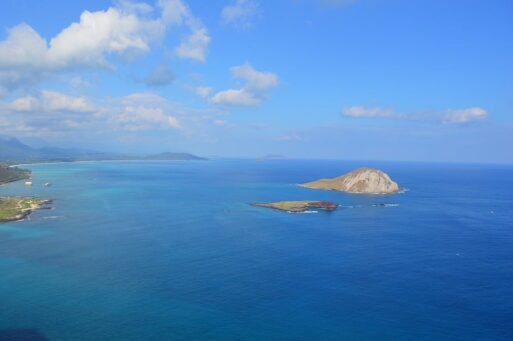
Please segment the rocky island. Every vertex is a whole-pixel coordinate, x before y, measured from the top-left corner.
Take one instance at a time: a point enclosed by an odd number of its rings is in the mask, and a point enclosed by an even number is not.
[[[313,189],[333,190],[353,193],[376,194],[391,194],[396,193],[400,190],[398,184],[391,179],[389,175],[380,170],[366,167],[364,167],[352,171],[344,175],[335,178],[319,180],[299,185],[300,186]]]
[[[254,206],[270,208],[282,211],[297,213],[305,212],[311,210],[315,209],[319,209],[328,211],[332,211],[336,209],[338,205],[332,202],[326,201],[279,201],[281,202],[261,203],[257,203],[252,205]]]

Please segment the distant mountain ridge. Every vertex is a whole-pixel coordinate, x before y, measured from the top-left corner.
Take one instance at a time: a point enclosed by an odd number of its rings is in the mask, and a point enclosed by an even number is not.
[[[12,164],[19,163],[42,162],[90,161],[111,160],[205,160],[205,158],[187,153],[177,153],[167,152],[158,154],[141,156],[137,155],[120,154],[81,150],[77,149],[56,148],[54,147],[34,148],[27,145],[15,138],[10,138],[0,137],[0,163]]]
[[[147,160],[207,160],[206,158],[187,153],[181,153],[165,152],[163,153],[155,154],[142,157],[142,159]]]

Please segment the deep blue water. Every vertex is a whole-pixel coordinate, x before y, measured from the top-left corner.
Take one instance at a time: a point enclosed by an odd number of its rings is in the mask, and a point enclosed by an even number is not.
[[[409,192],[391,196],[363,196],[304,189],[294,184],[338,175],[364,164],[338,161],[223,161],[195,162],[126,162],[32,165],[34,186],[28,189],[20,182],[0,187],[0,194],[24,194],[55,198],[54,209],[35,212],[30,220],[0,225],[0,337],[9,333],[34,333],[55,340],[513,340],[513,166],[402,163],[365,163],[385,170]],[[291,214],[249,206],[250,202],[329,199],[345,206],[333,213]],[[372,206],[383,203],[399,205],[387,207]],[[48,181],[54,185],[45,189],[42,184]]]

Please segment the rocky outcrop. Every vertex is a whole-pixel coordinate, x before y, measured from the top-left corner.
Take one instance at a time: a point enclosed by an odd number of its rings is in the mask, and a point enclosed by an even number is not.
[[[400,189],[397,183],[392,180],[389,175],[380,170],[371,168],[364,167],[352,171],[342,176],[330,179],[323,179],[303,184],[299,186],[314,189],[333,190],[354,193],[379,194],[388,194],[397,193]]]

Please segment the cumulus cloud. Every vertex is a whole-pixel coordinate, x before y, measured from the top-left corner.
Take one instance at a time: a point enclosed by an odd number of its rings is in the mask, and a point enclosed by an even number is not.
[[[155,41],[160,41],[169,27],[185,24],[191,33],[185,37],[175,51],[179,57],[201,61],[205,60],[210,39],[206,29],[198,18],[193,16],[189,8],[180,0],[159,0],[157,6],[160,10],[160,15],[150,16],[155,9],[146,4],[126,1],[117,1],[116,5],[103,11],[90,12],[86,10],[82,13],[78,22],[74,22],[48,41],[30,26],[23,23],[8,29],[6,40],[0,41],[0,94],[6,95],[10,91],[23,85],[37,82],[46,75],[61,71],[82,68],[112,67],[108,57],[112,55],[120,56],[125,58],[148,52]]]
[[[47,111],[57,111],[80,112],[93,112],[95,109],[91,102],[86,98],[82,96],[78,97],[69,96],[58,92],[50,91],[43,90],[41,93],[43,109]]]
[[[208,36],[206,28],[199,24],[195,24],[191,26],[192,33],[183,39],[181,43],[175,50],[177,56],[181,58],[189,59],[194,60],[200,62],[205,62],[208,51],[208,46],[210,41],[210,37]]]
[[[151,93],[136,93],[102,102],[94,103],[88,98],[81,96],[73,96],[53,91],[43,90],[35,96],[28,96],[20,97],[8,103],[0,105],[0,117],[6,130],[14,131],[21,134],[35,131],[41,129],[55,133],[67,133],[80,130],[90,131],[111,130],[132,131],[155,130],[178,130],[183,129],[178,116],[184,116],[184,109],[176,109],[167,99]]]
[[[18,98],[7,105],[7,108],[16,111],[25,112],[34,111],[39,105],[39,101],[35,98],[31,96],[24,96],[26,97],[22,97]]]
[[[73,96],[54,91],[43,90],[32,96],[23,96],[6,103],[0,103],[0,118],[3,122],[3,131],[17,135],[46,136],[53,136],[70,132],[75,129],[80,128],[87,129],[94,120],[95,113],[98,109],[94,103],[84,96]]]
[[[170,113],[171,109],[166,99],[155,94],[149,93],[135,93],[121,98],[117,102],[103,110],[103,113],[117,129],[122,130],[135,131],[155,129],[181,129],[177,116]]]
[[[189,8],[180,0],[158,0],[157,4],[160,9],[161,7],[162,13],[162,18],[165,23],[171,25],[181,25],[187,18],[191,16]]]
[[[122,128],[125,130],[134,131],[147,130],[149,125],[154,126],[163,126],[166,128],[172,128],[179,129],[180,127],[177,118],[166,114],[162,108],[151,107],[147,107],[140,105],[135,106],[126,106],[120,114],[116,116],[116,121],[121,124]]]
[[[221,18],[223,23],[228,25],[232,25],[243,28],[247,28],[252,26],[252,22],[254,18],[258,13],[259,9],[259,5],[257,1],[251,0],[236,0],[233,4],[225,6],[221,13]]]
[[[222,104],[234,106],[254,106],[259,104],[261,100],[253,94],[249,92],[245,89],[231,89],[223,91],[216,94],[211,98],[211,102],[215,104]]]
[[[180,0],[159,0],[158,5],[162,10],[162,20],[169,25],[180,25],[184,24],[189,28],[190,32],[189,34],[182,38],[180,45],[175,50],[175,54],[180,58],[189,59],[201,62],[205,62],[208,51],[208,46],[210,42],[210,37],[206,28],[201,21],[193,15],[189,7]]]
[[[475,107],[460,109],[451,109],[440,112],[425,112],[403,113],[396,111],[392,109],[376,107],[354,106],[342,108],[342,115],[346,117],[357,118],[375,118],[392,119],[427,122],[433,122],[447,124],[463,124],[472,122],[482,120],[488,117],[488,113],[484,108]]]
[[[82,96],[76,97],[67,95],[53,91],[43,90],[38,98],[31,96],[25,96],[16,99],[7,105],[7,108],[14,111],[23,112],[41,111],[44,112],[69,112],[82,113],[93,112],[95,109],[92,103],[86,98]]]
[[[109,65],[105,58],[109,54],[122,54],[131,50],[148,51],[150,41],[161,36],[165,28],[159,20],[147,20],[130,13],[125,13],[115,8],[109,8],[108,10],[95,12],[84,11],[80,17],[80,21],[72,24],[63,30],[48,43],[32,28],[26,24],[21,24],[10,29],[6,40],[0,42],[0,68],[29,69],[47,71],[83,66],[95,67]]]
[[[245,65],[235,66],[230,69],[232,77],[243,80],[245,83],[243,87],[239,89],[230,89],[216,93],[210,100],[214,104],[237,106],[254,106],[260,104],[270,91],[278,85],[278,76],[270,72],[263,72],[255,70],[251,65],[246,63]]]

